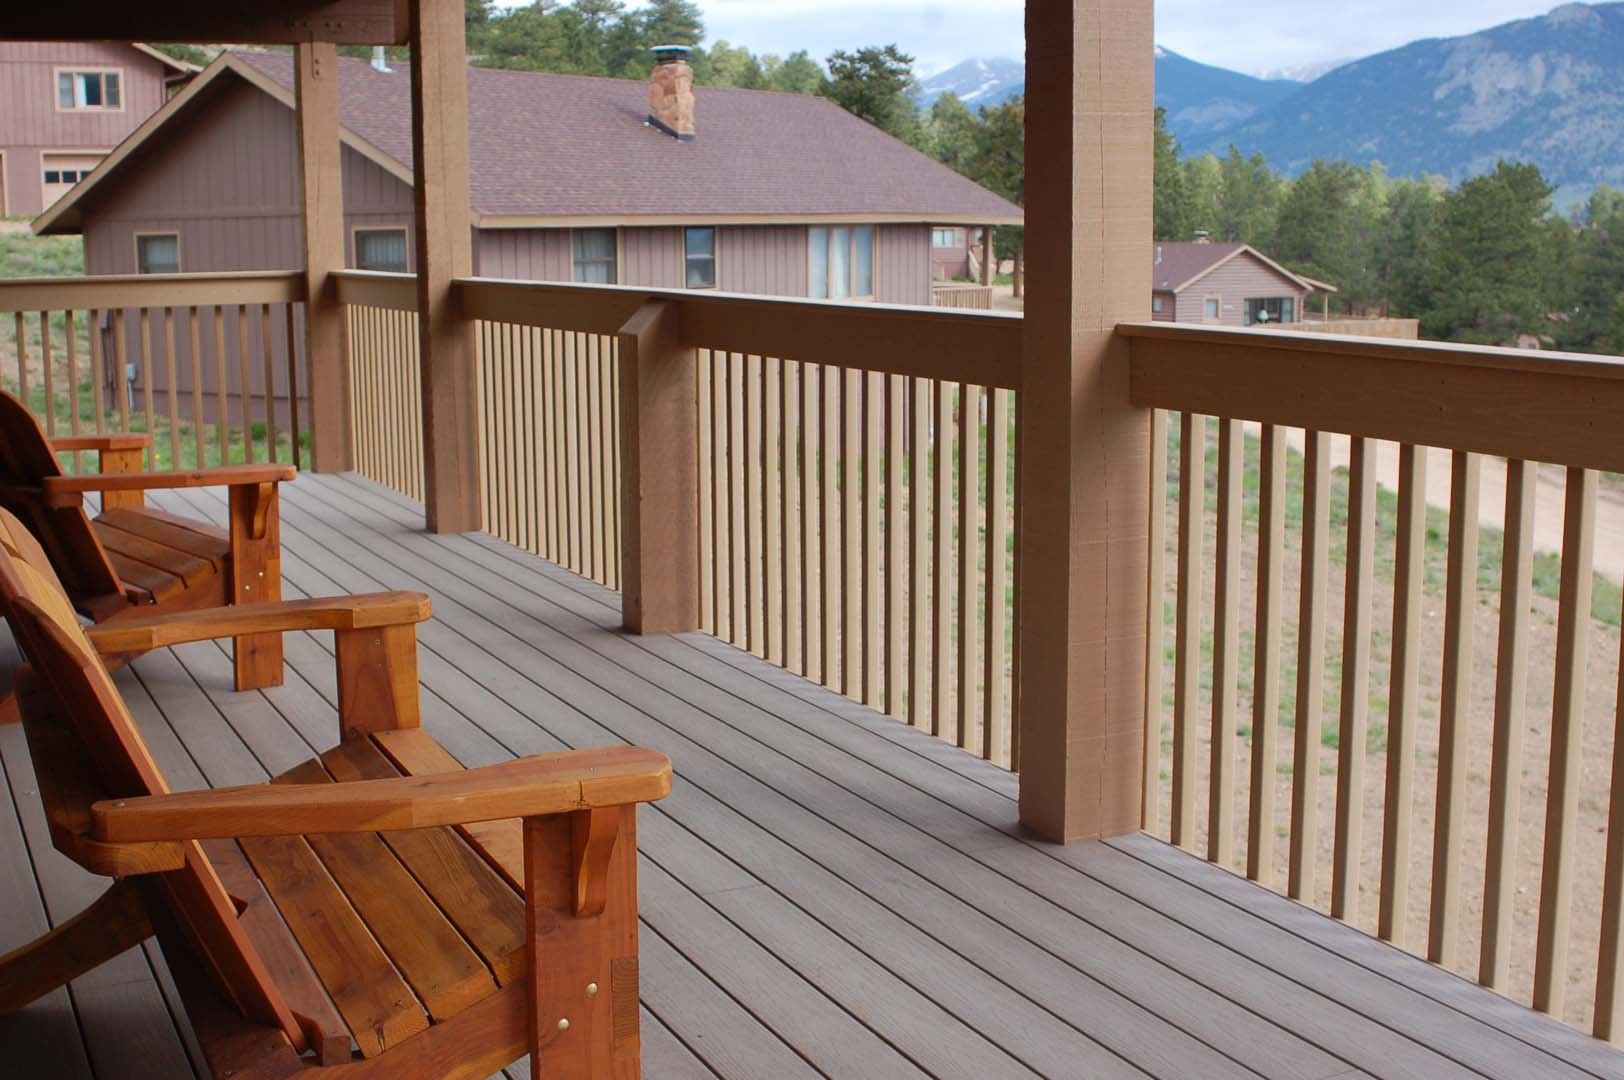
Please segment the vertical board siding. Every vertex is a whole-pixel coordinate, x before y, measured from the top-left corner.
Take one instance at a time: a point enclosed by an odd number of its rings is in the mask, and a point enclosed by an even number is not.
[[[1307,293],[1299,286],[1268,267],[1253,255],[1243,253],[1189,285],[1170,299],[1175,321],[1187,323],[1204,323],[1204,301],[1215,296],[1221,299],[1221,325],[1243,326],[1246,300],[1257,298],[1291,297],[1295,300],[1297,320],[1301,320]],[[1164,303],[1164,312],[1155,318],[1165,319],[1169,316]],[[1169,282],[1169,286],[1179,286],[1181,282]]]
[[[874,265],[876,298],[877,302],[918,305],[931,305],[931,228],[925,225],[881,225],[876,228]]]
[[[722,291],[780,296],[803,297],[808,295],[809,254],[807,228],[803,226],[736,226],[719,228],[717,262],[718,286]]]
[[[683,229],[674,227],[630,227],[619,229],[619,275],[621,284],[660,288],[684,288]]]

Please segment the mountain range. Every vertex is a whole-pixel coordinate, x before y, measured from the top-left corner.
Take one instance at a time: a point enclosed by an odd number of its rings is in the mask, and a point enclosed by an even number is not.
[[[1332,66],[1274,74],[1314,76],[1306,81],[1287,77],[1261,78],[1201,63],[1158,46],[1156,56],[1156,102],[1167,109],[1169,126],[1188,153],[1261,152],[1274,167],[1294,176],[1318,158],[1382,162],[1393,175],[1436,174],[1453,183],[1492,168],[1499,159],[1535,162],[1558,191],[1558,205],[1572,205],[1601,182],[1624,188],[1624,2],[1599,4],[1567,3],[1540,17],[1516,21],[1462,37],[1424,40],[1368,57]],[[951,89],[973,107],[998,104],[1024,89],[1024,65],[1018,60],[971,60],[944,71],[921,84],[925,104]]]

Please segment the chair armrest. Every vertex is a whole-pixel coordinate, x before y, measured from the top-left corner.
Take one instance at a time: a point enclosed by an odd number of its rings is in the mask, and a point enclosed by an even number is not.
[[[114,619],[86,629],[92,643],[102,655],[142,652],[174,645],[256,633],[314,630],[345,631],[414,624],[431,618],[431,605],[428,596],[415,592],[390,592],[361,595],[251,604]]]
[[[144,433],[118,433],[114,434],[58,436],[51,438],[52,449],[58,452],[89,451],[106,452],[125,450],[143,450],[152,446],[152,435]]]
[[[44,478],[41,487],[46,503],[55,506],[76,506],[83,493],[220,486],[255,485],[293,480],[298,473],[292,465],[254,464],[225,466],[184,472],[154,472],[104,473]]]
[[[458,772],[330,784],[264,784],[97,802],[91,806],[93,836],[108,843],[403,830],[604,809],[660,799],[671,791],[671,765],[665,754],[637,747],[608,747],[533,756],[506,763]]]

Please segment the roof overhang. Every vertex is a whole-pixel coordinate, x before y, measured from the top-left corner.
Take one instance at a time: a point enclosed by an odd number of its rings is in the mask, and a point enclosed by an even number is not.
[[[130,42],[131,47],[168,67],[178,75],[190,75],[198,73],[202,70],[198,65],[172,57],[153,47],[139,42]]]
[[[166,41],[204,44],[222,42],[287,45],[322,41],[342,45],[407,44],[412,24],[407,0],[253,0],[247,3],[223,3],[218,0],[168,0],[154,4],[133,3],[129,0],[78,0],[72,4],[16,3],[8,5],[4,27],[5,39],[20,41]]]
[[[1293,272],[1263,254],[1248,244],[1243,245],[1210,265],[1185,281],[1170,288],[1152,290],[1179,293],[1242,255],[1250,254],[1272,270],[1301,287],[1306,291],[1337,291],[1334,287]]]
[[[925,215],[917,213],[808,213],[763,215],[735,214],[641,215],[503,215],[475,214],[475,225],[482,229],[513,229],[699,226],[752,225],[848,225],[903,224],[968,226],[1018,226],[1024,223],[1020,216],[998,215]]]

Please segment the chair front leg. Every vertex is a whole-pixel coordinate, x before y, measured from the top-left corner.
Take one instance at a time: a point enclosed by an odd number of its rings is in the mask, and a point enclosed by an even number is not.
[[[602,1080],[638,1080],[641,1075],[639,1016],[635,804],[524,820],[527,927],[531,959],[531,989],[528,1007],[533,1069],[540,1075]]]
[[[229,488],[230,522],[230,563],[227,585],[232,605],[281,600],[279,499],[278,486],[274,483],[237,484]],[[280,632],[237,636],[234,640],[235,685],[238,691],[283,685],[283,641]]]
[[[17,1010],[149,938],[154,933],[134,880],[126,878],[117,881],[85,910],[34,941],[0,957],[0,1016]]]

